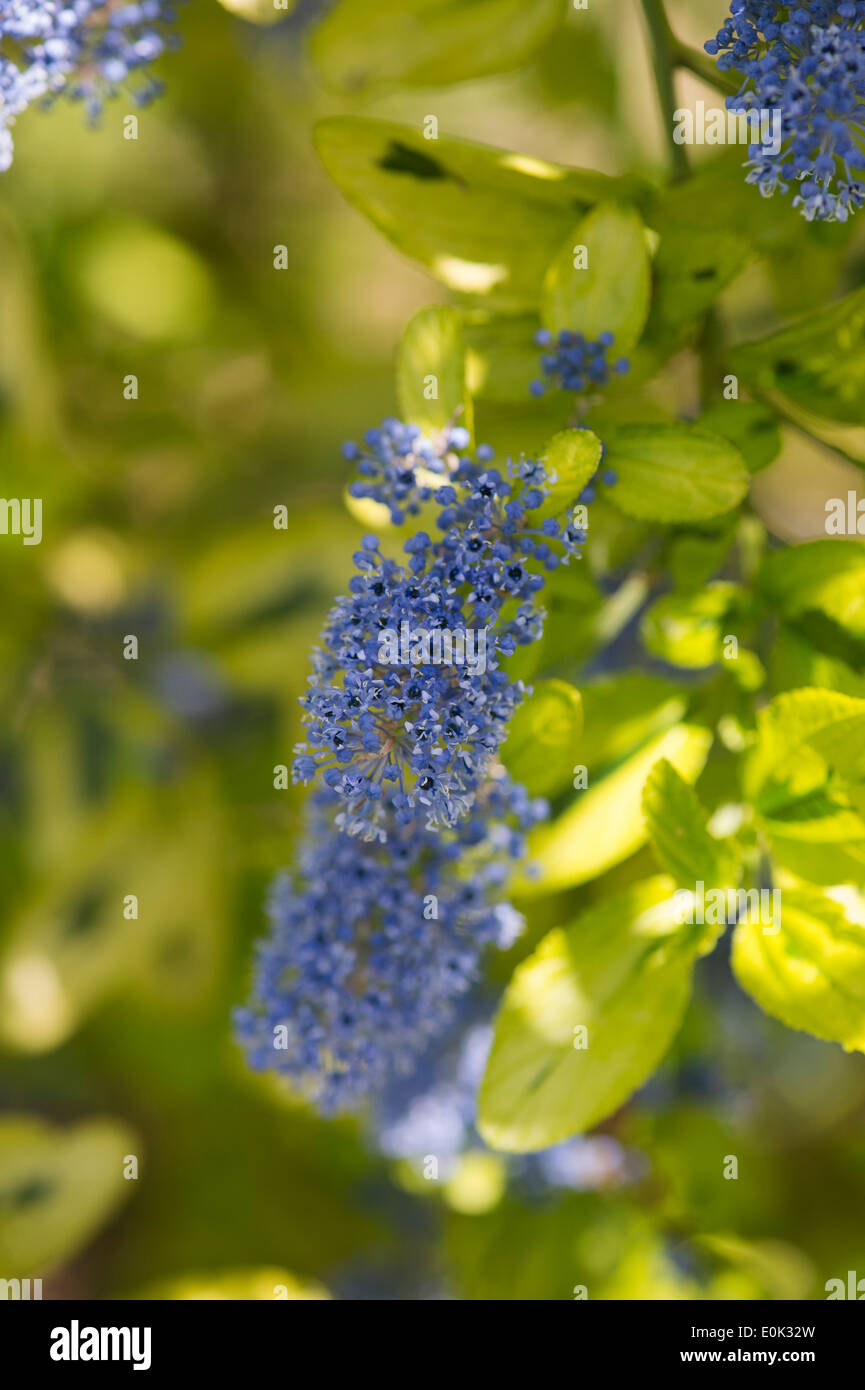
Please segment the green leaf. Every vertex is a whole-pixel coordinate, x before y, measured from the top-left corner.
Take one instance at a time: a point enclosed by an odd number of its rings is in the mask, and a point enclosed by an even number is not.
[[[350,579],[350,551],[356,546],[357,530],[350,520],[329,508],[290,516],[288,530],[276,529],[269,518],[263,517],[250,524],[236,524],[222,531],[190,556],[181,577],[176,601],[185,630],[199,640],[204,632],[208,644],[214,632],[246,630],[258,619],[295,611],[309,591],[329,592]]]
[[[827,887],[843,884],[865,885],[865,839],[856,839],[841,843],[813,843],[798,836],[792,837],[783,833],[777,823],[762,819],[761,824],[770,840],[773,863],[803,881]]]
[[[703,314],[712,304],[724,288],[739,274],[753,254],[752,246],[746,238],[714,228],[704,230],[687,227],[672,226],[663,232],[655,260],[655,271],[657,282],[655,305],[662,322],[675,326]]]
[[[460,315],[451,307],[434,305],[420,310],[411,318],[404,332],[397,358],[397,395],[402,419],[418,425],[426,432],[435,434],[450,424],[460,424],[472,430],[471,404],[466,385],[466,358]]]
[[[495,402],[482,399],[475,401],[475,433],[478,440],[491,446],[499,457],[506,458],[512,455],[518,440],[519,451],[532,458],[537,458],[546,446],[552,436],[568,425],[569,411],[563,408],[563,393],[550,392],[543,399],[530,401],[528,395],[524,404]]]
[[[540,452],[540,459],[551,474],[555,474],[556,480],[535,515],[538,520],[562,513],[576,503],[579,494],[595,473],[601,460],[602,452],[602,443],[589,429],[575,428],[557,433]]]
[[[809,432],[852,453],[857,459],[865,457],[865,333],[865,289],[859,289],[830,305],[805,316],[791,326],[758,341],[742,345],[731,354],[731,368],[739,378],[740,385],[763,396]]]
[[[514,403],[525,408],[530,402],[529,387],[539,375],[540,351],[533,339],[541,324],[536,314],[504,315],[475,310],[465,313],[463,333],[467,346],[467,362],[469,387],[473,395],[493,402]]]
[[[641,190],[637,184],[450,137],[426,140],[421,130],[412,126],[354,117],[334,117],[320,122],[315,131],[315,145],[327,172],[351,202],[403,252],[421,262],[434,277],[452,289],[514,307],[535,308],[547,268],[577,214],[603,198],[627,198]]]
[[[790,626],[781,624],[772,654],[772,685],[775,692],[787,691],[800,687],[819,687],[831,689],[865,699],[865,675],[854,670],[842,660],[818,650],[811,642]]]
[[[718,571],[731,548],[735,538],[735,525],[730,525],[730,519],[723,521],[719,529],[705,532],[683,532],[671,538],[668,557],[668,565],[677,589],[689,591],[702,587]]]
[[[661,760],[652,769],[644,786],[642,803],[651,845],[661,869],[672,877],[678,885],[692,889],[699,880],[713,889],[735,887],[738,880],[737,858],[731,846],[715,839],[708,831],[708,814],[699,801],[694,790],[667,760]]]
[[[865,701],[825,689],[802,689],[779,695],[758,717],[756,745],[746,765],[744,781],[746,794],[757,809],[760,827],[769,840],[775,861],[799,878],[827,886],[865,881],[865,723]]]
[[[220,960],[225,904],[222,865],[224,857],[218,799],[209,775],[190,769],[184,789],[162,790],[157,820],[142,788],[113,799],[97,812],[81,813],[72,836],[10,922],[0,950],[0,1036],[5,1043],[27,1053],[44,1053],[64,1043],[88,1016],[118,991],[154,989],[162,1009],[211,989]],[[138,916],[127,916],[123,900],[131,890],[139,899]]]
[[[729,441],[695,426],[683,424],[626,424],[615,430],[607,440],[606,465],[618,474],[618,482],[610,493],[611,500],[627,515],[640,519],[684,523],[704,520],[728,511],[742,500],[748,490],[748,474],[740,453]]]
[[[3,1277],[41,1277],[76,1254],[96,1234],[135,1184],[123,1180],[124,1157],[131,1153],[140,1157],[140,1146],[127,1126],[108,1119],[92,1120],[65,1130],[28,1116],[7,1115],[0,1122],[0,1267]]]
[[[806,224],[803,219],[790,216],[789,202],[783,198],[760,199],[754,196],[754,189],[743,179],[741,147],[731,146],[715,157],[702,162],[691,176],[666,186],[658,193],[647,215],[648,222],[662,237],[671,231],[740,237],[747,228],[747,242],[757,253],[766,257],[771,275],[777,281],[787,279],[781,303],[791,303],[789,270],[795,277],[796,303],[822,304],[832,295],[837,280],[844,240],[848,239],[852,228],[835,225],[829,237],[826,224]],[[807,266],[807,276],[802,274],[802,266]]]
[[[758,741],[746,768],[745,786],[748,796],[768,814],[773,814],[779,800],[779,786],[803,794],[824,782],[828,770],[836,770],[848,779],[861,779],[865,774],[865,700],[822,689],[803,689],[782,694],[758,714]]]
[[[321,78],[336,91],[352,93],[395,81],[410,86],[440,86],[509,70],[527,61],[564,21],[563,0],[535,0],[529,7],[520,0],[462,0],[458,6],[451,0],[341,0],[315,29],[309,46]]]
[[[511,678],[532,681],[538,671],[568,666],[590,655],[597,646],[605,607],[585,565],[562,565],[548,574],[544,588],[544,608],[546,615],[543,634],[540,640],[518,647],[514,654],[506,659],[506,668]]]
[[[649,255],[645,230],[638,214],[631,208],[605,203],[592,211],[571,233],[550,266],[545,280],[542,301],[542,318],[546,327],[557,333],[563,330],[575,330],[594,340],[604,331],[614,334],[613,352],[617,355],[629,353],[638,340],[648,316],[651,281]],[[586,266],[574,267],[579,248],[585,248]]]
[[[562,27],[540,53],[526,77],[531,86],[531,99],[539,103],[544,110],[568,110],[568,120],[579,119],[582,113],[576,107],[592,113],[592,117],[613,123],[619,118],[620,74],[615,51],[616,35],[596,12],[594,16],[583,0],[578,0],[582,7],[575,22]],[[572,10],[579,8],[570,0]]]
[[[489,1145],[510,1152],[535,1151],[589,1129],[617,1109],[656,1069],[678,1028],[689,997],[697,943],[693,930],[679,926],[670,880],[662,877],[634,885],[622,894],[589,910],[568,928],[551,931],[532,956],[516,969],[497,1020],[492,1051],[480,1092],[478,1128]]]
[[[658,760],[666,757],[688,780],[695,780],[704,766],[713,736],[704,728],[679,723],[653,739],[612,772],[595,784],[589,767],[589,786],[556,821],[539,827],[529,836],[528,862],[531,868],[513,884],[513,891],[525,897],[534,897],[572,887],[590,880],[630,856],[646,842],[647,832],[640,799],[647,775]]]
[[[552,795],[571,782],[572,767],[579,751],[583,722],[580,692],[565,681],[553,679],[537,683],[532,694],[516,711],[510,722],[508,735],[500,757],[515,780],[525,785],[533,796]]]
[[[725,438],[735,445],[740,452],[750,473],[756,473],[772,463],[781,451],[781,435],[775,414],[765,406],[757,402],[733,400],[719,402],[702,413],[699,423],[701,427]]]
[[[733,938],[732,967],[739,982],[766,1012],[789,1026],[842,1045],[845,1050],[865,1051],[865,914],[861,897],[852,898],[848,906],[815,891],[785,889],[780,892],[780,913],[768,924],[752,918],[738,923]]]
[[[593,769],[600,774],[638,748],[682,720],[687,707],[687,698],[681,688],[658,676],[639,671],[627,671],[613,675],[582,686],[585,743],[592,751]]]
[[[727,620],[745,595],[738,585],[720,580],[693,593],[667,595],[657,601],[646,613],[641,623],[641,636],[648,650],[665,661],[687,668],[703,668],[721,661],[724,656],[724,639],[729,627]]]
[[[767,599],[788,617],[794,618],[808,612],[820,611],[855,638],[865,640],[865,541],[851,540],[841,544],[836,540],[826,539],[771,552],[765,558],[758,575],[758,586]]]

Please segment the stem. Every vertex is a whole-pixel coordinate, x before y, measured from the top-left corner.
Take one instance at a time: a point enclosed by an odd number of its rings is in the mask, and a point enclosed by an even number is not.
[[[674,113],[676,106],[674,83],[674,54],[676,42],[668,23],[662,0],[642,0],[642,6],[650,38],[655,83],[671,162],[674,180],[685,178],[689,172],[687,157],[684,147],[676,143],[674,136]]]
[[[708,309],[703,319],[698,346],[698,353],[700,361],[700,386],[701,408],[705,409],[718,399],[722,379],[720,343],[720,324],[717,309],[713,306]]]

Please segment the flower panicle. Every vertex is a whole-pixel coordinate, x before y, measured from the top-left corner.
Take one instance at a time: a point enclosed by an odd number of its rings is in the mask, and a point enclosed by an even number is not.
[[[510,678],[503,663],[520,647],[540,639],[544,614],[537,601],[546,574],[581,554],[586,532],[569,516],[547,515],[545,504],[556,479],[539,460],[522,458],[494,468],[492,450],[482,447],[469,455],[467,432],[452,429],[433,442],[411,426],[389,420],[367,435],[365,450],[348,450],[366,476],[353,492],[387,506],[397,523],[428,502],[436,509],[437,540],[421,529],[405,539],[403,564],[384,556],[377,536],[367,534],[354,558],[356,573],[330,613],[313,656],[313,673],[302,701],[305,737],[295,750],[293,777],[304,785],[319,779],[339,796],[338,825],[350,834],[373,839],[385,837],[389,818],[408,823],[421,812],[430,826],[453,826],[468,813],[504,739],[508,722],[528,691],[522,680]],[[585,501],[595,494],[593,485],[584,491]]]
[[[727,98],[728,109],[743,112],[754,110],[771,112],[775,126],[772,140],[748,146],[747,182],[757,185],[762,195],[786,194],[794,187],[793,205],[807,221],[845,221],[865,203],[865,6],[864,0],[813,0],[793,6],[771,0],[732,0],[731,12],[715,37],[704,46],[717,59],[719,70],[741,74],[741,92]]]
[[[499,895],[509,868],[525,853],[525,832],[546,814],[546,808],[500,772],[479,793],[472,812],[453,831],[433,832],[419,818],[393,824],[386,843],[347,836],[334,826],[335,794],[325,787],[310,796],[297,874],[279,876],[272,888],[268,907],[272,931],[258,946],[250,1004],[234,1014],[235,1031],[253,1069],[279,1073],[326,1114],[355,1108],[395,1077],[412,1072],[427,1048],[449,1028],[458,1005],[477,979],[483,950],[490,945],[509,946],[522,928],[521,918]]]

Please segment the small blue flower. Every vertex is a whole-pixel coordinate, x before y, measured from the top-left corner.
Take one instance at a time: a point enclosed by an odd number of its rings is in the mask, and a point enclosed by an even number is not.
[[[544,395],[549,385],[577,394],[601,388],[609,382],[611,372],[620,375],[629,369],[628,359],[621,357],[611,364],[608,360],[608,353],[614,342],[613,334],[602,332],[596,342],[575,331],[561,331],[556,338],[548,329],[541,329],[533,335],[536,346],[548,349],[540,358],[544,379],[537,379],[530,384],[529,391],[535,398]]]

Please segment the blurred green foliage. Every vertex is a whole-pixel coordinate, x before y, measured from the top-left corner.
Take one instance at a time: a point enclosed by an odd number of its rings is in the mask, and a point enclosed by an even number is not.
[[[443,291],[399,255],[338,194],[313,149],[312,125],[326,166],[364,115],[419,128],[431,111],[444,125],[436,152],[461,161],[474,212],[430,181],[412,227],[413,242],[402,246],[459,297],[476,250],[509,273],[490,301],[509,312],[491,328],[486,305],[460,303],[482,435],[509,441],[517,424],[527,448],[555,432],[526,397],[526,347],[547,268],[589,203],[627,188],[668,232],[657,263],[659,291],[619,405],[622,472],[634,465],[625,517],[601,502],[593,513],[591,573],[554,577],[542,654],[525,654],[555,676],[571,676],[594,647],[613,642],[659,585],[646,524],[639,426],[654,418],[671,432],[697,373],[683,322],[706,307],[682,281],[696,243],[739,340],[777,329],[779,298],[795,283],[818,316],[783,345],[796,369],[775,380],[776,348],[742,348],[743,368],[759,373],[780,415],[852,461],[864,459],[857,373],[832,373],[821,314],[851,314],[861,331],[857,296],[830,311],[823,299],[854,288],[865,260],[859,227],[848,240],[762,206],[723,160],[698,173],[695,187],[655,192],[663,162],[656,131],[645,131],[650,76],[633,56],[642,46],[636,10],[623,17],[600,5],[580,34],[570,25],[546,37],[554,5],[538,6],[526,64],[473,51],[462,85],[444,93],[433,84],[448,45],[433,44],[408,67],[404,45],[357,55],[340,32],[339,10],[305,51],[314,5],[261,30],[246,0],[225,7],[199,1],[183,9],[184,50],[162,63],[168,96],[140,116],[140,139],[122,139],[122,100],[108,109],[99,131],[85,130],[78,110],[32,113],[16,130],[16,162],[0,187],[0,451],[4,493],[45,498],[40,547],[0,543],[0,1275],[46,1277],[46,1293],[76,1297],[320,1297],[592,1298],[818,1297],[825,1282],[864,1258],[851,1213],[865,1201],[865,1071],[860,1057],[784,1028],[759,1012],[714,958],[696,963],[696,989],[671,1053],[644,1095],[603,1124],[637,1158],[636,1178],[583,1193],[528,1189],[494,1154],[468,1154],[446,1185],[378,1153],[360,1120],[324,1123],[268,1081],[251,1076],[230,1038],[229,1011],[243,996],[269,878],[291,858],[299,792],[274,790],[274,766],[290,762],[309,649],[363,527],[344,507],[340,443],[395,410],[394,355],[405,321]],[[662,758],[693,782],[706,760],[707,728],[722,713],[704,705],[691,723],[688,691],[659,676],[636,672],[586,687],[582,739],[604,777],[540,834],[554,896],[530,904],[527,933],[505,958],[489,963],[499,986],[548,930],[655,872],[638,796],[650,767]],[[832,647],[801,616],[812,612],[812,574],[767,562],[760,584],[783,616],[772,653],[774,691],[808,683],[862,693],[861,559],[826,559],[820,607],[838,639]],[[646,647],[685,668],[714,661],[722,618],[738,593],[701,588],[734,543],[733,530],[704,502],[682,515],[668,563],[678,589],[645,618]],[[772,479],[760,495],[763,520],[788,540],[807,537],[803,516],[781,515],[809,468],[798,434],[757,405],[734,441],[751,470]],[[723,738],[699,785],[714,808],[735,797],[732,760],[749,736],[743,693],[732,679],[723,692]],[[518,198],[529,179],[546,190],[531,219],[532,255],[508,259]],[[747,201],[749,236],[707,240],[706,211]],[[493,167],[445,138],[453,131],[532,158]],[[742,494],[742,465],[715,443],[719,490],[727,507]],[[697,35],[714,31],[720,7],[706,1],[673,9]],[[637,572],[611,596],[597,581],[639,554]],[[538,168],[606,169],[545,182]],[[725,1155],[739,1156],[740,1181],[718,1180]],[[555,268],[546,283],[549,314],[559,305]],[[843,847],[861,875],[861,839]],[[138,660],[124,660],[124,639],[139,637]],[[121,1179],[122,1160],[140,1160],[137,1178]],[[277,246],[288,247],[287,270],[274,271]],[[773,827],[773,849],[799,854]],[[285,529],[273,527],[274,507],[287,507]],[[746,558],[754,529],[734,537]]]

